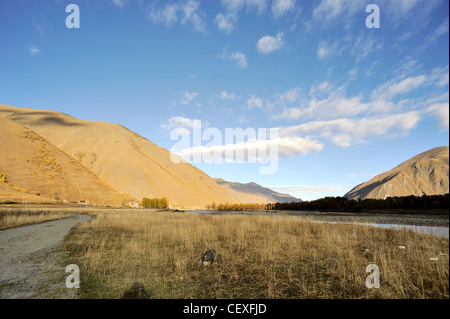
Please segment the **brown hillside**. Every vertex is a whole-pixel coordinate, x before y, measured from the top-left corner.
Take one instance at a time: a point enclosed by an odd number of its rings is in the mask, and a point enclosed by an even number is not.
[[[351,199],[363,199],[367,198],[384,199],[388,197],[415,195],[413,196],[432,195],[436,195],[449,193],[449,146],[435,148],[420,154],[408,160],[391,170],[376,176],[369,181],[357,186],[345,195],[347,197]]]
[[[81,164],[53,145],[40,135],[19,124],[4,118],[0,117],[0,197],[3,201],[8,200],[17,201],[23,200],[37,202],[56,200],[72,202],[87,200],[94,204],[119,206],[121,202],[121,197],[119,193],[95,174],[89,171]]]
[[[36,132],[85,166],[122,193],[136,194],[136,198],[149,197],[168,197],[170,205],[191,207],[202,206],[215,202],[236,202],[235,198],[202,171],[185,162],[176,164],[171,161],[169,151],[158,146],[146,139],[120,125],[103,122],[81,120],[58,112],[13,107],[0,105],[0,116],[21,124]]]

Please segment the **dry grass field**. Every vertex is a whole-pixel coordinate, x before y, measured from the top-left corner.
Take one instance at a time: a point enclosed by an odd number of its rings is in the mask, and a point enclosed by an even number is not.
[[[342,225],[320,224],[296,217],[228,215],[224,216],[163,212],[102,210],[94,212],[95,218],[73,230],[65,239],[65,249],[71,252],[67,262],[77,264],[80,268],[81,279],[80,298],[120,298],[135,283],[143,284],[149,298],[214,298],[261,298],[449,298],[449,240],[421,235],[408,231],[389,230],[357,225]],[[223,257],[220,264],[214,263],[208,267],[197,267],[197,261],[208,248],[213,248]],[[370,264],[377,264],[380,270],[380,288],[368,289],[365,284],[367,275],[366,266]],[[438,256],[438,261],[429,260]]]
[[[46,210],[40,210],[32,209],[34,210],[14,209],[0,209],[0,230],[4,229],[17,227],[26,225],[31,224],[41,223],[47,221],[55,220],[69,217],[71,214],[66,212]]]

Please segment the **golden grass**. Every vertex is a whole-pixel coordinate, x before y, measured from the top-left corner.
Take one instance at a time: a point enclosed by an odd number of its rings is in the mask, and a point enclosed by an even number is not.
[[[410,231],[391,230],[357,225],[340,225],[320,224],[296,217],[230,215],[220,216],[193,214],[117,211],[95,212],[96,218],[74,230],[66,239],[65,246],[72,254],[67,262],[79,265],[81,276],[80,298],[119,298],[136,282],[143,284],[151,298],[311,298],[449,298],[449,268],[448,255],[449,245],[448,239],[436,238],[417,234]],[[380,288],[369,289],[365,286],[366,268],[370,264],[378,265],[381,273]],[[198,268],[195,263],[208,248],[214,248],[222,257],[222,263]],[[439,262],[430,261],[431,257],[439,256]],[[406,250],[397,247],[406,245]]]
[[[69,213],[38,210],[24,210],[11,209],[7,210],[0,210],[0,230],[4,229],[17,227],[32,224],[41,223],[47,221],[56,220],[66,218],[70,216]]]

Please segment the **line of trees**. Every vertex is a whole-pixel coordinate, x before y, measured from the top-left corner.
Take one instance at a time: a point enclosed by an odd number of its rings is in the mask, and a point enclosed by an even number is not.
[[[267,210],[275,210],[324,211],[353,211],[374,210],[397,209],[450,209],[450,201],[449,194],[444,195],[418,196],[392,197],[384,199],[374,199],[354,200],[343,197],[327,197],[312,201],[306,202],[276,203],[267,205]]]
[[[168,199],[165,197],[161,198],[143,198],[142,203],[142,207],[145,208],[165,209],[169,208]]]
[[[229,203],[223,204],[216,204],[214,203],[205,207],[208,209],[222,211],[256,211],[267,210],[267,204],[249,203],[242,203],[236,204],[238,203],[230,204]]]

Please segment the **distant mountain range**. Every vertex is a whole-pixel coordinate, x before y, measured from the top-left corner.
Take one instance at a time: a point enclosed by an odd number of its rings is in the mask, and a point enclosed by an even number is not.
[[[378,175],[370,180],[355,187],[344,196],[350,199],[364,199],[368,198],[383,199],[390,197],[416,195],[414,196],[431,195],[437,195],[449,193],[449,147],[445,146],[432,149],[416,156],[402,163],[393,169]]]
[[[282,194],[275,191],[252,182],[253,183],[245,183],[245,184],[233,182],[229,182],[222,179],[215,179],[216,182],[227,190],[231,194],[235,197],[241,202],[246,203],[264,203],[287,202],[298,202],[302,200],[287,194]]]

